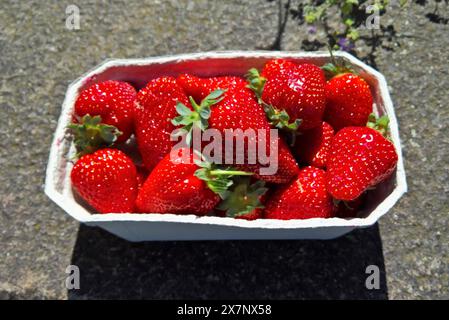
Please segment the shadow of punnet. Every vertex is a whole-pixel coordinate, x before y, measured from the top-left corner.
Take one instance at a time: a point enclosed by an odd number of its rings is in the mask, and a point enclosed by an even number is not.
[[[81,225],[72,258],[72,263],[80,268],[80,290],[68,290],[68,299],[388,299],[381,239],[377,225],[369,228],[356,230],[349,234],[338,239],[323,241],[310,240],[278,241],[245,241],[155,242],[133,243],[118,238],[100,229]],[[365,268],[370,265],[377,265],[380,271],[380,288],[368,290],[365,285],[368,275]]]

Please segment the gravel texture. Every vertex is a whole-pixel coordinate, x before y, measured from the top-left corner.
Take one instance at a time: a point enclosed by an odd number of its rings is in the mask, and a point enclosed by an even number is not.
[[[260,241],[129,243],[98,229],[80,226],[43,194],[44,174],[51,140],[67,85],[87,70],[109,57],[126,58],[222,49],[244,49],[267,48],[277,43],[284,50],[302,50],[301,43],[307,36],[306,29],[291,18],[287,20],[284,32],[278,33],[279,8],[276,2],[208,1],[188,1],[77,1],[81,14],[81,30],[68,30],[65,25],[66,7],[73,1],[4,1],[0,7],[0,104],[2,114],[0,121],[0,240],[2,249],[0,263],[0,298],[44,299],[131,298],[258,298],[449,299],[449,173],[449,112],[448,67],[449,25],[430,21],[426,14],[433,11],[433,2],[420,6],[413,1],[408,8],[382,16],[382,24],[392,25],[397,33],[392,42],[384,32],[373,53],[368,45],[356,49],[360,56],[368,55],[388,80],[399,121],[409,187],[409,193],[374,227],[357,231],[334,241]],[[67,290],[64,285],[66,266],[77,264],[81,271],[81,290]],[[380,290],[365,289],[365,268],[371,264],[378,265],[382,273]],[[448,18],[449,8],[440,2],[440,12]]]

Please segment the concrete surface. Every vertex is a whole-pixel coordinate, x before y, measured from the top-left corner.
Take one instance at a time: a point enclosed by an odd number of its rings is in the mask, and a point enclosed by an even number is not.
[[[408,8],[381,16],[382,24],[393,26],[396,35],[382,30],[372,51],[370,45],[358,47],[357,53],[375,63],[388,80],[399,119],[410,192],[373,228],[356,231],[345,237],[332,241],[178,242],[130,244],[98,229],[81,226],[67,216],[43,194],[44,175],[50,143],[67,85],[84,72],[109,57],[125,58],[220,49],[249,49],[270,47],[278,36],[282,50],[301,50],[301,42],[308,37],[306,28],[290,17],[283,33],[278,32],[278,6],[276,2],[206,1],[191,1],[114,1],[109,5],[107,1],[3,1],[0,7],[0,106],[2,114],[0,118],[0,240],[1,248],[0,271],[0,298],[43,299],[130,298],[289,298],[436,299],[449,298],[449,202],[447,198],[449,191],[449,131],[449,90],[448,65],[449,27],[445,21],[433,22],[425,15],[434,10],[434,2],[419,5],[413,1]],[[81,271],[81,291],[67,290],[64,285],[66,266],[77,264]],[[81,30],[68,30],[65,26],[65,10],[68,4],[78,4],[81,14]],[[380,290],[367,290],[365,268],[372,263],[380,267],[381,273]],[[440,3],[439,14],[449,17],[447,5]]]

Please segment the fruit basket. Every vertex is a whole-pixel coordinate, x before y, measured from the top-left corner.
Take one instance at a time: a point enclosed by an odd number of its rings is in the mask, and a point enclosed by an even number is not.
[[[407,190],[397,122],[385,79],[381,74],[346,52],[334,52],[336,60],[345,61],[367,81],[373,94],[374,110],[378,115],[388,114],[390,135],[398,156],[397,166],[393,175],[368,194],[364,208],[357,218],[320,218],[287,220],[261,219],[250,221],[225,217],[165,214],[138,214],[132,213],[110,214],[94,214],[73,191],[70,178],[70,174],[73,164],[70,158],[74,151],[72,141],[66,138],[66,129],[72,119],[75,102],[80,92],[92,84],[108,80],[116,80],[127,81],[140,90],[149,80],[162,76],[176,76],[182,73],[193,73],[199,76],[231,75],[242,76],[252,67],[261,68],[271,58],[285,58],[298,63],[312,63],[320,66],[329,61],[330,55],[326,52],[229,51],[200,53],[138,59],[112,59],[104,62],[71,84],[68,88],[57,127],[51,147],[46,176],[45,189],[46,194],[67,213],[80,222],[90,226],[98,226],[118,236],[130,241],[171,240],[211,240],[234,239],[331,239],[342,235],[356,228],[371,226],[392,207]]]

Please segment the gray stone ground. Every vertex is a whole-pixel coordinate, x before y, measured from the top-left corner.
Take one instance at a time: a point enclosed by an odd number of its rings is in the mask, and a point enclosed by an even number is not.
[[[393,25],[399,36],[389,50],[378,47],[373,56],[378,68],[389,81],[399,120],[410,192],[375,227],[356,231],[336,241],[178,242],[130,244],[98,229],[80,226],[43,194],[44,175],[50,143],[67,85],[84,72],[109,57],[125,58],[220,49],[251,49],[268,47],[277,36],[278,5],[274,2],[208,1],[197,0],[189,3],[182,1],[113,1],[110,6],[104,1],[3,1],[0,7],[0,104],[1,112],[0,171],[0,239],[1,247],[0,270],[0,298],[84,299],[89,298],[289,298],[436,299],[449,298],[449,200],[448,151],[449,91],[448,64],[449,28],[447,24],[430,22],[424,15],[433,11],[433,2],[423,7],[414,3],[406,9],[382,16],[382,23]],[[282,39],[282,50],[301,50],[301,42],[305,37],[305,29],[289,18]],[[68,293],[64,286],[65,268],[72,263],[81,267],[81,291]],[[382,269],[381,290],[368,291],[364,288],[365,266],[376,263]],[[65,28],[65,7],[73,2],[81,9],[81,30],[71,32]],[[362,56],[370,51],[368,47],[361,47],[358,52]],[[440,11],[447,19],[449,12],[443,4]]]

